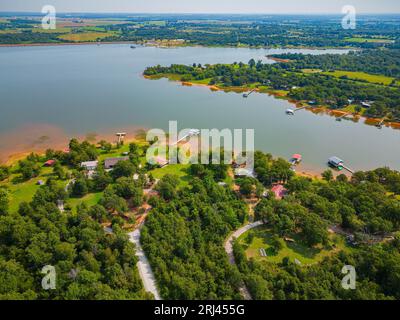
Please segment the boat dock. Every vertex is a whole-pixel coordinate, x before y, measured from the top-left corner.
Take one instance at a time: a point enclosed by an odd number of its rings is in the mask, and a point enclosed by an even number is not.
[[[178,144],[182,141],[188,138],[189,137],[196,136],[200,135],[200,130],[196,129],[190,129],[188,133],[189,134],[184,135],[183,137],[179,139],[175,142],[171,144],[173,146]]]
[[[342,119],[345,119],[348,115],[349,117],[350,113],[346,113],[336,118],[336,121],[342,121]]]
[[[287,109],[286,112],[287,115],[294,115],[296,111],[297,112],[307,108],[307,106],[303,106],[295,109]]]
[[[334,156],[328,159],[328,165],[340,171],[345,170],[353,174],[354,172],[354,170],[353,170],[345,165],[344,166],[344,161],[339,158],[335,156]]]
[[[250,96],[254,91],[255,93],[256,89],[252,89],[250,92],[246,93],[243,94],[244,99],[245,98],[249,98],[247,97]]]

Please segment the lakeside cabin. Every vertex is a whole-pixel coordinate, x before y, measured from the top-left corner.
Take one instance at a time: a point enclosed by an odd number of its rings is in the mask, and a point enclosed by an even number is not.
[[[115,165],[121,161],[125,161],[129,160],[129,157],[127,156],[123,156],[125,157],[109,158],[105,159],[104,166],[104,167],[106,170],[110,170],[114,168]]]
[[[344,161],[339,158],[335,156],[328,159],[328,164],[332,167],[339,170],[343,170],[344,168]]]

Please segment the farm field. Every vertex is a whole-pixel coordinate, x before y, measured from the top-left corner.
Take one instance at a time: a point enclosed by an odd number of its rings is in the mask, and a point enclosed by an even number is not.
[[[62,35],[57,38],[64,40],[76,42],[82,42],[93,41],[115,35],[115,33],[113,32],[85,32],[83,33],[79,33]]]
[[[348,38],[344,39],[348,42],[357,43],[389,43],[387,44],[395,42],[394,41],[394,40],[379,38],[369,38],[355,37],[351,37],[353,38]]]
[[[335,70],[337,71],[329,72],[323,72],[323,74],[330,75],[338,78],[346,76],[350,79],[355,80],[359,80],[366,81],[372,83],[378,84],[389,85],[393,82],[394,78],[385,76],[383,75],[376,75],[370,74],[363,72],[359,72],[343,71]]]

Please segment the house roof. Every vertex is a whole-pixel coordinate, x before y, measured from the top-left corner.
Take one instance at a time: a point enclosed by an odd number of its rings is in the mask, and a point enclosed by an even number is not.
[[[283,185],[276,185],[272,187],[271,191],[275,194],[276,198],[280,199],[285,195],[286,191],[286,190]]]
[[[88,162],[83,162],[81,163],[81,167],[86,167],[84,168],[93,167],[97,167],[98,163],[98,161],[86,161]]]
[[[54,165],[56,161],[54,160],[47,160],[44,164],[44,165],[49,166],[50,166]]]
[[[111,158],[105,159],[105,168],[110,168],[116,165],[118,162],[123,161],[129,160],[129,157],[127,156],[123,157]]]
[[[244,168],[239,168],[235,169],[235,176],[246,177],[250,177],[255,178],[255,175],[254,170],[252,170]]]
[[[294,159],[298,160],[302,159],[302,155],[298,154],[294,154],[293,156],[292,154],[292,159]]]
[[[339,164],[345,162],[339,158],[335,156],[330,158],[329,157],[329,161],[330,163]]]

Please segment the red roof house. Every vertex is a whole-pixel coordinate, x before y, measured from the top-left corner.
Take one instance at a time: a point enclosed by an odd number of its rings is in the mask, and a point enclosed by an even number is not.
[[[276,199],[282,199],[286,194],[286,190],[283,185],[274,185],[271,190],[275,195]]]
[[[44,165],[46,167],[51,167],[57,162],[54,160],[49,160],[45,162]]]

